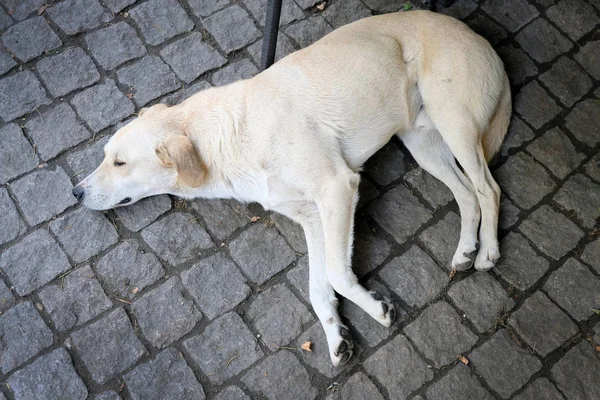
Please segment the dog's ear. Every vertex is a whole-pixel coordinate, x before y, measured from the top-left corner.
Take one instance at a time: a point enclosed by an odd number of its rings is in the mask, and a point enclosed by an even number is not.
[[[163,110],[169,107],[165,104],[159,103],[149,107],[145,107],[140,109],[138,115],[138,117],[148,116],[155,112]]]
[[[179,181],[190,187],[199,187],[203,182],[206,175],[206,171],[201,159],[195,147],[188,137],[183,135],[171,135],[155,149],[156,154],[165,167],[175,168],[177,172]]]

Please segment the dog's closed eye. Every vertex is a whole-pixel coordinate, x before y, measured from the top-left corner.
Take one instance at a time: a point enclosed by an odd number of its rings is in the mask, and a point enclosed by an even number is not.
[[[125,165],[126,163],[124,162],[115,160],[113,165],[118,167],[121,166]]]

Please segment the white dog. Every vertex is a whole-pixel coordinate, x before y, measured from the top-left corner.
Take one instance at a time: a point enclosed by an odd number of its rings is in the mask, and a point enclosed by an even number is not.
[[[171,108],[161,104],[140,111],[139,117],[118,131],[105,146],[105,158],[99,168],[75,187],[72,193],[88,207],[101,210],[132,203],[147,196],[168,193],[185,198],[233,198],[245,202],[257,202],[302,224],[306,236],[310,268],[310,300],[325,331],[333,364],[346,363],[353,353],[347,328],[339,321],[335,291],[355,303],[384,326],[390,326],[396,313],[389,300],[360,286],[351,268],[354,214],[362,164],[395,135],[402,140],[421,167],[449,186],[460,208],[462,226],[458,247],[452,261],[452,267],[461,270],[474,266],[479,270],[491,269],[500,257],[497,231],[500,191],[486,164],[499,149],[508,127],[511,112],[510,87],[500,59],[488,42],[455,19],[423,10],[370,17],[340,28],[309,47],[292,54],[254,78],[201,92]]]

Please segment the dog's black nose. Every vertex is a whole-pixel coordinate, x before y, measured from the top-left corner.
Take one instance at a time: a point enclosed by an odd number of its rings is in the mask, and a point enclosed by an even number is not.
[[[80,186],[76,186],[72,189],[72,193],[75,198],[80,201],[83,198],[84,194],[84,189]]]

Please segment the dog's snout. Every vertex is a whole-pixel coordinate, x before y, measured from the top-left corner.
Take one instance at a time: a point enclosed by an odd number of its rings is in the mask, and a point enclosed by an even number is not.
[[[82,200],[82,199],[84,195],[84,191],[83,187],[79,186],[75,186],[72,190],[72,193],[75,198],[79,201]]]

